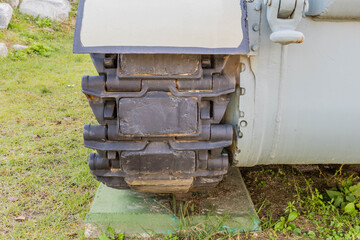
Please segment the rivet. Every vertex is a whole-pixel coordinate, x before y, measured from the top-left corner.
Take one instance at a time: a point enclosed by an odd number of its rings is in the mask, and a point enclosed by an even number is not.
[[[258,45],[257,44],[253,44],[252,46],[251,44],[251,50],[253,51],[257,51],[258,49]]]
[[[247,123],[248,125],[247,121],[241,121],[240,124],[241,127],[247,127]]]
[[[253,31],[257,32],[258,30],[259,32],[259,25],[255,23],[255,25],[254,23],[252,27]]]
[[[246,89],[244,88],[240,88],[240,95],[245,95],[246,91]]]

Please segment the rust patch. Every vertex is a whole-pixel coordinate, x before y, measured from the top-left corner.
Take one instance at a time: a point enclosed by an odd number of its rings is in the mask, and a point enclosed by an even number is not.
[[[164,180],[157,180],[143,179],[145,180],[139,179],[131,180],[125,179],[126,182],[130,185],[132,189],[139,192],[154,193],[184,193],[188,192],[193,183],[193,178],[188,178],[186,179]]]
[[[304,40],[304,36],[302,36],[301,39],[300,39],[295,43],[302,43]]]
[[[85,94],[88,100],[92,101],[96,98],[94,96],[87,94]]]

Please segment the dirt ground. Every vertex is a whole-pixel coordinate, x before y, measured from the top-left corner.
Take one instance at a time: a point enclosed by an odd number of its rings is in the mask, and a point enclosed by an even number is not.
[[[300,189],[305,189],[307,186],[305,179],[310,180],[313,187],[319,190],[320,193],[337,186],[338,182],[334,175],[339,171],[346,176],[359,176],[360,165],[344,165],[342,168],[341,165],[272,165],[268,166],[262,166],[250,168],[242,168],[241,170],[243,177],[256,209],[260,208],[262,204],[266,201],[265,208],[260,210],[259,214],[260,220],[267,216],[263,215],[268,211],[272,213],[272,217],[277,219],[283,214],[288,202],[291,201],[297,200],[298,194],[297,188]]]
[[[240,171],[255,207],[259,212],[259,217],[264,218],[265,212],[271,212],[274,219],[278,219],[283,214],[288,202],[297,200],[299,189],[305,189],[309,183],[306,180],[310,181],[312,187],[318,189],[320,193],[337,186],[338,182],[333,176],[339,171],[346,176],[360,176],[360,165],[271,165],[268,166],[260,166],[248,168],[239,168]],[[232,182],[230,187],[223,180],[216,189],[209,191],[175,195],[176,200],[180,202],[191,202],[186,205],[194,204],[194,214],[200,214],[200,204],[207,199],[220,199],[236,191],[237,184]],[[169,200],[168,206],[172,211],[173,197],[169,195],[165,195]]]
[[[309,195],[309,191],[315,191],[316,188],[319,193],[323,194],[328,190],[339,185],[341,179],[354,178],[359,177],[360,169],[360,165],[271,165],[267,166],[260,166],[249,168],[240,168],[240,171],[262,224],[263,231],[247,234],[239,235],[235,238],[242,239],[307,239],[306,237],[298,236],[290,232],[285,233],[276,231],[275,236],[271,237],[273,230],[274,223],[285,215],[285,210],[291,202],[298,208],[299,212],[302,210],[300,202],[306,201],[305,197]],[[230,197],[236,197],[236,184],[227,185],[228,181],[223,181],[215,190],[201,193],[195,193],[176,196],[176,207],[177,215],[180,216],[179,209],[183,209],[184,215],[196,215],[203,213],[204,203],[209,201],[209,199],[218,199],[220,204],[222,199]],[[304,216],[300,216],[294,223],[305,232],[311,231],[318,232],[316,228],[312,222]],[[175,197],[169,195],[165,204],[171,211],[174,211]],[[235,212],[237,206],[232,206]],[[321,218],[321,216],[316,217]]]

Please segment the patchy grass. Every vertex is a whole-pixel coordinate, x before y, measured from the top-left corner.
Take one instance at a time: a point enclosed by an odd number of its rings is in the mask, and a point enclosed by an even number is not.
[[[80,80],[82,75],[95,74],[94,68],[88,56],[72,54],[72,31],[74,23],[74,11],[70,19],[61,23],[55,23],[48,19],[41,20],[16,12],[8,30],[0,31],[0,42],[6,42],[8,46],[15,44],[23,44],[30,47],[25,50],[10,50],[9,58],[0,60],[0,234],[0,238],[9,239],[83,239],[83,221],[93,198],[97,184],[89,172],[87,162],[89,150],[83,147],[82,129],[83,123],[96,123],[86,99],[81,93]],[[316,239],[360,239],[359,200],[358,194],[359,171],[350,166],[295,166],[268,166],[242,169],[243,175],[262,222],[263,232],[236,235],[217,231],[225,219],[221,218],[215,223],[204,223],[193,228],[186,216],[182,218],[183,225],[180,232],[161,237],[168,240],[185,239]],[[122,234],[118,235],[108,228],[108,232],[101,235],[99,239],[122,239],[127,237]]]
[[[326,166],[310,165],[308,166],[272,166],[243,169],[245,180],[262,222],[263,232],[256,235],[256,239],[265,239],[269,237],[277,239],[360,239],[360,228],[359,207],[351,212],[346,212],[344,208],[336,207],[334,200],[329,196],[328,191],[333,188],[340,188],[348,183],[352,186],[356,186],[356,182],[360,182],[359,175],[359,166],[346,166],[334,165]],[[360,201],[360,197],[355,195],[353,199],[347,199],[355,203]]]
[[[85,55],[72,55],[72,29],[70,21],[62,23],[60,28],[56,29],[46,30],[36,25],[31,17],[16,12],[13,22],[9,30],[1,32],[1,41],[9,44],[25,44],[31,47],[27,50],[19,51],[11,51],[9,58],[0,60],[0,207],[0,238],[11,239],[59,239],[80,238],[83,234],[83,220],[93,197],[97,184],[89,172],[87,165],[87,158],[89,150],[83,147],[82,130],[84,122],[95,122],[94,118],[86,99],[81,93],[80,79],[82,75],[96,73],[89,57]]]

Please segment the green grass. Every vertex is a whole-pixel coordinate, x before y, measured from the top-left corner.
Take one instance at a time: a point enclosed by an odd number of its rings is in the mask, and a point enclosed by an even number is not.
[[[0,31],[0,42],[6,42],[8,46],[15,44],[26,44],[30,49],[19,51],[10,50],[9,58],[0,59],[0,239],[83,239],[84,233],[83,221],[91,203],[98,184],[91,175],[87,165],[87,158],[90,151],[83,146],[82,129],[84,123],[96,123],[85,96],[81,93],[80,80],[82,75],[96,74],[90,59],[87,55],[72,55],[73,17],[66,22],[56,23],[48,19],[39,20],[16,11],[9,29]],[[222,233],[218,231],[223,218],[214,223],[203,223],[193,228],[187,218],[183,217],[181,231],[161,237],[168,240],[185,239],[312,239],[360,239],[360,223],[358,211],[344,213],[345,205],[350,204],[353,199],[341,183],[351,178],[353,186],[359,181],[359,173],[344,170],[335,172],[314,171],[309,173],[303,173],[284,166],[265,167],[244,170],[243,174],[261,219],[263,232],[243,234]],[[336,198],[332,199],[325,192],[331,189],[343,195],[344,208],[334,206]],[[116,234],[109,229],[108,234],[112,240]],[[354,205],[359,204],[360,199],[355,199]],[[107,239],[105,232],[100,238]],[[121,240],[123,235],[119,232]]]
[[[352,170],[352,166],[346,166],[346,170],[342,170],[343,166],[339,166],[337,171],[322,168],[321,166],[318,170],[313,170],[309,172],[303,172],[288,166],[270,166],[266,168],[260,168],[250,169],[246,174],[245,178],[249,186],[256,186],[257,189],[250,192],[257,207],[262,223],[263,232],[259,235],[274,239],[360,239],[360,227],[359,208],[355,209],[351,212],[347,212],[345,208],[337,207],[333,200],[327,192],[334,187],[340,192],[344,190],[344,184],[348,189],[351,184],[353,190],[359,190],[359,185],[355,185],[359,180],[359,172]],[[350,201],[358,203],[360,199],[358,191],[353,198],[346,198]],[[259,186],[258,182],[267,182],[266,186]],[[345,205],[350,203],[344,201]],[[336,165],[331,167],[336,169]],[[348,197],[352,194],[348,192]]]
[[[97,184],[89,172],[87,165],[87,158],[89,150],[83,147],[82,128],[84,123],[95,121],[86,99],[81,93],[80,79],[82,75],[95,74],[95,70],[88,55],[72,55],[72,31],[67,27],[72,23],[64,23],[61,29],[54,31],[45,31],[35,25],[30,17],[16,13],[13,24],[19,27],[1,32],[1,42],[27,44],[31,46],[30,50],[22,51],[23,58],[18,58],[11,54],[8,58],[0,61],[0,197],[0,238],[9,239],[58,239],[81,238],[83,234],[83,220],[93,197]],[[42,54],[35,50],[44,51],[49,54]],[[15,220],[20,217],[25,217],[25,220]]]

